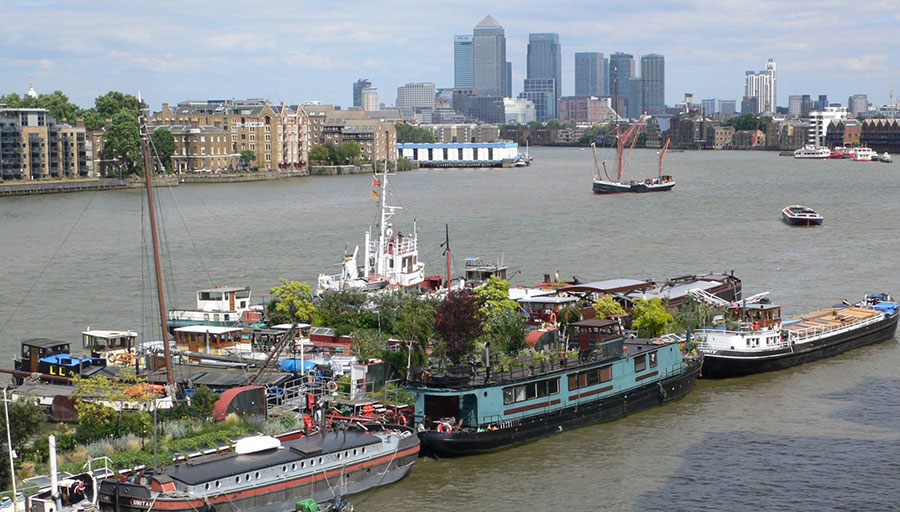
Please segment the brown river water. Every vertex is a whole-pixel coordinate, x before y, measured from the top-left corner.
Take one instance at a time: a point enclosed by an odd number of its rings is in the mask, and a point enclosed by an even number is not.
[[[787,315],[799,314],[878,290],[900,295],[897,226],[900,215],[900,164],[842,161],[800,161],[763,152],[691,152],[667,154],[665,170],[678,180],[674,191],[660,194],[596,196],[591,193],[592,152],[570,148],[530,148],[536,163],[521,169],[419,170],[392,176],[393,201],[405,207],[394,226],[407,233],[415,219],[426,273],[445,273],[440,244],[449,223],[455,275],[462,274],[463,257],[503,258],[515,284],[531,284],[558,270],[564,279],[663,278],[699,272],[734,270],[743,280],[746,295],[768,290]],[[615,421],[592,425],[490,455],[445,460],[420,459],[404,481],[352,498],[359,511],[410,510],[900,510],[900,345],[894,340],[834,358],[779,372],[721,381],[701,381],[685,399]],[[44,336],[78,342],[84,328],[135,329],[148,338],[159,338],[152,318],[140,190],[109,191],[0,199],[0,258],[3,284],[0,299],[0,349],[11,357],[22,338]],[[319,272],[336,272],[345,247],[362,244],[365,227],[375,222],[376,210],[369,176],[342,176],[234,184],[191,185],[158,190],[164,216],[169,305],[191,307],[195,289],[218,284],[250,285],[258,299],[282,276],[314,283]],[[822,228],[791,228],[780,221],[780,209],[795,203],[811,206],[826,218]],[[633,179],[656,173],[656,152],[636,149],[629,165]],[[605,149],[598,156],[613,160]]]

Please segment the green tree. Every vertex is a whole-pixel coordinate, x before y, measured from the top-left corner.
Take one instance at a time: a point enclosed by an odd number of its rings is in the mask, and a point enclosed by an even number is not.
[[[495,275],[489,278],[486,283],[475,290],[475,296],[479,302],[479,310],[483,317],[487,318],[494,312],[500,310],[510,310],[514,312],[518,310],[518,303],[509,298],[509,282]]]
[[[61,91],[57,90],[49,94],[41,94],[36,98],[32,98],[28,96],[19,96],[16,92],[0,97],[0,102],[7,105],[12,108],[43,108],[48,110],[48,115],[61,123],[66,122],[74,125],[82,110],[80,107],[69,101],[69,98]]]
[[[12,448],[21,454],[24,450],[29,440],[38,434],[45,417],[42,410],[35,400],[29,399],[20,399],[8,405],[10,427],[9,431],[12,442]],[[6,456],[8,449],[6,432],[7,428],[5,414],[0,414],[0,450],[3,454],[4,463],[0,465],[0,484],[5,488],[10,485],[8,458]]]
[[[209,419],[212,415],[215,404],[219,397],[219,395],[215,394],[210,388],[204,385],[200,385],[195,387],[193,395],[191,397],[191,408],[200,418]]]
[[[499,308],[492,311],[487,318],[484,328],[493,348],[500,349],[509,354],[514,355],[526,347],[525,336],[526,323],[524,317],[515,310],[503,308]]]
[[[593,303],[593,307],[599,319],[604,319],[614,315],[623,315],[627,313],[622,306],[610,295],[604,295]]]
[[[271,288],[270,292],[273,296],[275,301],[274,306],[275,311],[288,314],[291,323],[298,322],[308,322],[316,315],[316,307],[312,302],[312,290],[308,284],[297,281],[293,281],[283,278],[278,278],[282,285]]]
[[[172,163],[171,158],[174,154],[176,149],[174,136],[168,129],[160,128],[153,131],[150,136],[151,150],[155,150],[155,155],[163,164],[166,171],[172,172]]]
[[[256,160],[256,153],[250,150],[245,150],[240,152],[240,161],[242,167],[247,168]]]
[[[93,131],[97,131],[101,129],[105,126],[105,120],[102,115],[93,109],[89,109],[82,112],[85,128],[88,130]]]
[[[410,125],[411,124],[400,122],[402,123],[394,123],[397,131],[397,139],[398,143],[434,143],[436,139],[432,131],[426,128],[422,128]]]
[[[639,333],[642,337],[652,337],[657,336],[663,333],[668,325],[673,321],[673,317],[667,312],[661,300],[657,297],[650,299],[637,299],[634,304],[633,320],[632,325]]]
[[[136,118],[140,113],[142,108],[147,108],[146,103],[141,102],[133,95],[124,93],[117,91],[109,91],[109,92],[96,98],[95,101],[95,110],[105,119],[110,119],[122,110],[126,110],[132,113]]]
[[[309,152],[309,159],[312,164],[317,165],[328,165],[331,163],[330,156],[328,148],[322,145],[315,145]]]
[[[434,335],[436,312],[435,304],[431,300],[414,298],[404,301],[399,310],[397,319],[394,325],[394,330],[400,339],[422,351],[426,350],[428,342]]]
[[[386,342],[382,335],[375,330],[359,330],[352,333],[353,340],[352,347],[353,354],[357,356],[360,361],[363,361],[375,358],[379,358],[384,350],[386,350],[387,346]]]
[[[342,158],[341,164],[354,162],[360,158],[361,148],[359,144],[355,141],[347,141],[342,144],[340,148],[340,155]]]
[[[105,155],[112,159],[117,159],[117,166],[121,175],[133,173],[136,169],[141,158],[141,150],[140,131],[136,114],[126,110],[122,110],[114,114],[104,136],[104,145]]]
[[[719,312],[715,307],[707,303],[690,298],[679,306],[675,314],[674,325],[680,332],[689,329],[693,331],[699,327],[704,325],[708,325],[711,321]]]

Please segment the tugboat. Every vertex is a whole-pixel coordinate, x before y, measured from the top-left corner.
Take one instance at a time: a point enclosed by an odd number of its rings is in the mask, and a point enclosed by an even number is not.
[[[388,172],[374,173],[373,186],[379,187],[380,192],[374,189],[371,196],[380,199],[380,220],[377,239],[372,239],[371,230],[367,231],[365,237],[365,252],[362,269],[358,265],[358,245],[351,256],[344,255],[341,274],[333,275],[320,274],[318,278],[317,293],[349,289],[372,291],[387,287],[416,287],[425,281],[424,264],[418,260],[417,229],[414,222],[412,233],[405,235],[401,232],[395,232],[392,224],[388,222],[402,207],[387,205],[388,185]]]
[[[823,224],[824,218],[812,209],[808,207],[800,205],[792,205],[785,207],[782,211],[784,223],[785,222],[790,225],[815,226]]]
[[[712,378],[731,377],[782,369],[836,355],[855,348],[891,339],[896,331],[900,314],[900,305],[888,294],[882,293],[865,296],[861,302],[851,305],[848,301],[782,322],[780,306],[771,303],[762,293],[739,303],[726,303],[701,291],[692,290],[692,294],[699,299],[725,308],[724,324],[696,330],[694,334],[704,358],[702,376]]]
[[[521,370],[501,371],[460,371],[432,376],[426,369],[415,373],[408,386],[415,398],[415,425],[418,430],[424,453],[441,457],[471,455],[510,447],[551,434],[618,417],[680,398],[693,389],[703,357],[683,354],[680,344],[685,338],[672,337],[656,339],[625,339],[618,323],[612,320],[591,319],[571,324],[578,332],[579,355],[575,357],[554,359]]]
[[[420,441],[410,427],[369,424],[282,441],[270,436],[257,436],[238,440],[232,453],[207,455],[193,458],[189,461],[140,475],[132,481],[102,480],[99,487],[99,508],[101,512],[140,512],[154,510],[193,512],[237,512],[265,507],[268,511],[293,509],[300,496],[322,502],[398,481],[408,473],[418,456]]]

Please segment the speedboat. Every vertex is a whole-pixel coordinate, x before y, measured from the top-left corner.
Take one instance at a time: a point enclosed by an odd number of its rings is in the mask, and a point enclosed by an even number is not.
[[[812,209],[808,207],[800,205],[792,205],[784,208],[782,212],[783,214],[783,219],[787,224],[792,225],[813,226],[822,224],[824,220],[823,217]]]

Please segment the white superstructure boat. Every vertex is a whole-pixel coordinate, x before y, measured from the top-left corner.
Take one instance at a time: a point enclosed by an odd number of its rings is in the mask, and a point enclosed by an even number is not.
[[[829,148],[822,146],[808,145],[794,151],[794,158],[799,159],[825,159],[831,157],[831,151]]]

